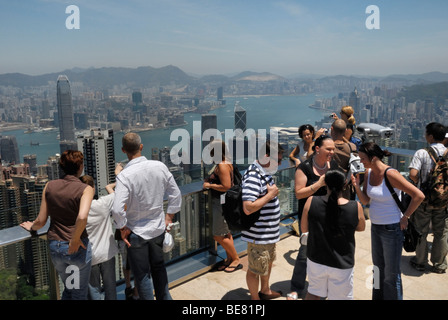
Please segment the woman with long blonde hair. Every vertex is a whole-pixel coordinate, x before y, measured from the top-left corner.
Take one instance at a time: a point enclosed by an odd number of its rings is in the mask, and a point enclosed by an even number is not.
[[[354,110],[351,106],[347,105],[342,107],[340,112],[340,119],[344,120],[347,124],[347,128],[344,137],[346,141],[346,142],[350,142],[355,144],[357,147],[357,150],[362,143],[360,138],[354,137],[354,135],[356,128],[355,126],[356,120],[354,116]],[[338,120],[339,118],[336,114],[337,113],[333,113],[332,116],[334,120]]]

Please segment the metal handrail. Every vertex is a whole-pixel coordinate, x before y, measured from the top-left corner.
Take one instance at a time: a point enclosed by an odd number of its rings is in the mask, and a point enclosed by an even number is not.
[[[0,247],[12,244],[26,240],[31,238],[30,233],[21,227],[19,226],[12,227],[0,230]],[[179,188],[183,197],[199,192],[203,191],[203,181],[198,181],[189,184],[180,186]],[[293,167],[286,161],[279,166],[278,171],[288,170]],[[37,232],[38,236],[46,235],[49,225],[49,221],[47,221],[46,225]]]

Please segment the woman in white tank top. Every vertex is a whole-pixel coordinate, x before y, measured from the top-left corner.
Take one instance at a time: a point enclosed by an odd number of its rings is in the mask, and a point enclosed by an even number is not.
[[[389,224],[400,223],[401,217],[402,219],[402,214],[390,192],[385,182],[384,177],[379,185],[372,185],[371,178],[372,170],[367,171],[367,195],[370,199],[369,216],[372,224],[383,225]],[[396,188],[394,188],[396,193],[400,195],[400,191]],[[388,172],[391,174],[391,171]]]
[[[364,205],[370,204],[372,260],[374,265],[374,278],[379,279],[379,284],[375,283],[372,296],[374,300],[403,300],[403,290],[401,280],[401,262],[403,239],[403,230],[407,228],[408,219],[424,199],[423,193],[406,179],[396,170],[389,170],[387,176],[390,183],[394,189],[403,191],[410,195],[412,199],[406,211],[401,213],[385,183],[384,178],[385,171],[388,167],[382,160],[384,156],[391,155],[387,150],[383,150],[373,142],[367,142],[360,146],[359,151],[361,161],[367,171],[362,190],[359,185],[359,177],[350,177],[360,201]]]

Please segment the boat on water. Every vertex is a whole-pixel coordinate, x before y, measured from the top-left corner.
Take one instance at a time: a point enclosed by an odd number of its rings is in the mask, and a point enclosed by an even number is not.
[[[30,145],[33,146],[39,146],[39,142],[36,142],[30,141]]]

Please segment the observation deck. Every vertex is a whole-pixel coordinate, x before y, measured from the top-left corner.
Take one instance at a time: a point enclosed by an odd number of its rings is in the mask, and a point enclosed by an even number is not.
[[[211,207],[207,191],[202,190],[202,181],[180,186],[183,198],[182,209],[176,218],[177,222],[172,232],[175,242],[175,248],[165,256],[172,298],[176,300],[250,300],[246,282],[247,259],[246,252],[246,243],[242,241],[238,235],[234,235],[236,248],[244,268],[231,273],[213,270],[214,265],[225,258],[225,251],[214,242],[211,232]],[[8,271],[18,279],[23,277],[38,290],[45,291],[49,299],[58,300],[63,287],[51,263],[46,246],[46,233],[49,223],[45,227],[38,231],[38,238],[31,238],[29,233],[19,226],[0,230],[0,273]],[[291,225],[296,215],[298,202],[294,194],[294,178],[295,168],[285,160],[274,177],[280,190],[279,195],[282,216],[281,227],[281,240],[277,245],[277,258],[274,264],[270,281],[272,289],[282,291],[283,296],[276,300],[285,300],[290,288],[290,282],[299,246],[299,239]],[[448,274],[436,274],[429,271],[417,271],[408,264],[413,254],[403,251],[402,264],[403,291],[405,300],[442,300],[448,298]],[[366,219],[366,231],[356,233],[355,269],[354,274],[354,300],[371,300],[372,267],[370,243],[370,220]],[[393,155],[388,160],[390,165],[406,175],[409,162],[415,151],[393,148],[387,148]],[[117,287],[118,299],[123,301],[125,287],[120,256],[116,256]],[[428,243],[432,242],[432,233],[428,237]],[[368,207],[365,214],[368,218]]]

